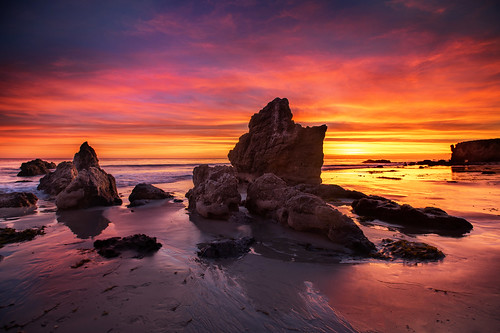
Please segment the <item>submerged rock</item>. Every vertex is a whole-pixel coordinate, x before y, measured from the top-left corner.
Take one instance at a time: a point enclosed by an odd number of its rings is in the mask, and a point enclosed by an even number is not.
[[[377,196],[372,196],[356,200],[352,203],[353,211],[358,215],[370,218],[378,219],[400,225],[406,227],[410,227],[421,232],[432,232],[444,235],[462,235],[468,232],[474,227],[465,219],[449,215],[444,211],[438,208],[431,207],[421,208],[414,208],[408,204],[400,205],[393,201]]]
[[[241,136],[238,142],[228,155],[229,160],[241,177],[252,180],[266,173],[272,173],[278,176],[290,184],[309,183],[317,184],[321,183],[321,168],[323,164],[323,142],[327,128],[326,125],[311,127],[303,127],[292,120],[292,115],[287,98],[276,98],[258,113],[253,115],[249,123],[249,132]]]
[[[111,258],[119,256],[123,251],[132,250],[138,252],[138,257],[142,257],[146,255],[151,254],[159,250],[162,246],[162,244],[156,241],[156,237],[152,237],[142,234],[136,234],[125,238],[118,237],[114,237],[102,240],[96,240],[94,243],[94,247],[100,255],[107,258]]]
[[[189,199],[189,210],[194,210],[203,217],[217,219],[225,219],[229,218],[231,212],[238,211],[241,197],[238,191],[238,182],[234,169],[229,166],[217,166],[211,167],[207,165],[201,165],[194,168],[193,173],[193,178],[194,188],[188,191],[185,196]]]
[[[20,207],[27,208],[36,208],[36,204],[38,200],[37,196],[35,194],[28,192],[14,192],[10,193],[0,193],[0,208],[22,208]]]
[[[250,237],[244,237],[237,239],[232,239],[218,240],[211,242],[207,243],[203,243],[197,244],[199,250],[197,253],[199,257],[208,258],[221,258],[238,257],[245,254],[250,251],[250,247],[255,241],[255,239]]]
[[[247,193],[246,206],[250,212],[264,217],[271,218],[298,231],[314,232],[326,235],[330,240],[347,248],[356,253],[367,254],[375,250],[374,244],[369,241],[353,220],[329,205],[319,197],[308,193],[304,193],[293,187],[288,186],[285,181],[273,174],[267,173],[257,179],[249,185]]]
[[[16,175],[19,176],[31,176],[42,175],[46,174],[51,171],[48,170],[51,169],[57,168],[56,167],[55,163],[51,162],[44,161],[40,159],[36,159],[31,161],[22,163],[20,169],[22,170]]]
[[[470,141],[457,143],[455,146],[451,145],[452,154],[451,159],[451,163],[456,164],[468,163],[485,162],[500,162],[500,138],[497,139],[481,140]]]
[[[150,184],[142,183],[136,185],[132,191],[129,197],[130,205],[128,206],[133,207],[138,206],[146,204],[151,200],[159,200],[164,199],[173,198],[172,194]]]
[[[101,206],[120,205],[123,201],[119,198],[114,177],[103,170],[99,167],[97,156],[93,148],[85,142],[81,146],[79,152],[75,154],[73,164],[77,172],[77,176],[56,196],[56,206],[60,209],[69,209],[86,208],[94,206]],[[68,165],[66,166],[71,174],[73,172]],[[66,178],[66,174],[61,174]]]
[[[5,244],[14,243],[33,240],[37,235],[41,235],[45,234],[44,228],[46,227],[42,226],[44,227],[22,230],[24,231],[17,231],[12,228],[0,228],[0,248],[4,246]]]
[[[445,257],[444,253],[435,247],[425,243],[419,242],[412,242],[405,240],[399,240],[383,239],[382,244],[383,248],[379,253],[382,258],[393,259],[401,258],[402,259],[416,261],[431,261],[440,260]]]
[[[40,179],[40,183],[36,189],[41,190],[48,194],[55,196],[65,189],[78,175],[78,171],[74,166],[72,162],[66,161],[58,164],[56,170],[53,172],[49,173]]]

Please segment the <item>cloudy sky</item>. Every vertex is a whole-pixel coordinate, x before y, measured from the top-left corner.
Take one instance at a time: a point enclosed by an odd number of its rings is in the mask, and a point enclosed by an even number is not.
[[[0,6],[0,157],[71,157],[82,142],[88,140],[101,157],[224,157],[240,135],[246,132],[249,118],[276,97],[288,97],[296,121],[306,125],[328,124],[325,153],[330,156],[409,158],[417,156],[434,158],[449,157],[449,145],[460,141],[500,137],[500,8],[497,1],[426,0],[348,1],[92,1],[41,1],[3,0]]]

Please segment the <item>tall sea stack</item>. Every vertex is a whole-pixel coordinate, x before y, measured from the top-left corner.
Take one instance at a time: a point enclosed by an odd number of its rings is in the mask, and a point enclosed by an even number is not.
[[[241,136],[238,142],[228,155],[230,162],[234,166],[240,177],[252,180],[266,173],[272,173],[278,176],[290,184],[297,184],[302,183],[317,184],[321,183],[321,168],[323,164],[323,142],[327,128],[326,125],[310,127],[303,127],[292,120],[293,116],[287,98],[277,98],[272,101],[258,113],[253,115],[249,123],[249,132]]]

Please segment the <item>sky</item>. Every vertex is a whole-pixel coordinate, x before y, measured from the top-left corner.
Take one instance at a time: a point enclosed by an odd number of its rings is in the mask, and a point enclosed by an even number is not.
[[[249,118],[276,97],[288,98],[296,122],[309,126],[328,124],[324,151],[327,158],[389,158],[407,160],[422,158],[450,158],[450,144],[462,141],[500,137],[500,6],[497,1],[428,0],[270,1],[158,1],[150,0],[92,1],[44,1],[2,0],[0,7],[0,158],[71,158],[82,142],[88,141],[101,157],[140,157],[179,158],[225,157],[241,135],[247,132]]]

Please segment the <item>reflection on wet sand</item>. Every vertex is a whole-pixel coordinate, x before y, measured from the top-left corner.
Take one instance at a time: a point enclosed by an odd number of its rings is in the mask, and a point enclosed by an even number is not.
[[[59,223],[62,223],[69,227],[76,236],[81,239],[85,239],[97,236],[101,234],[103,230],[105,230],[111,222],[103,215],[105,208],[95,208],[91,209],[86,209],[62,211],[57,211],[57,219]]]

